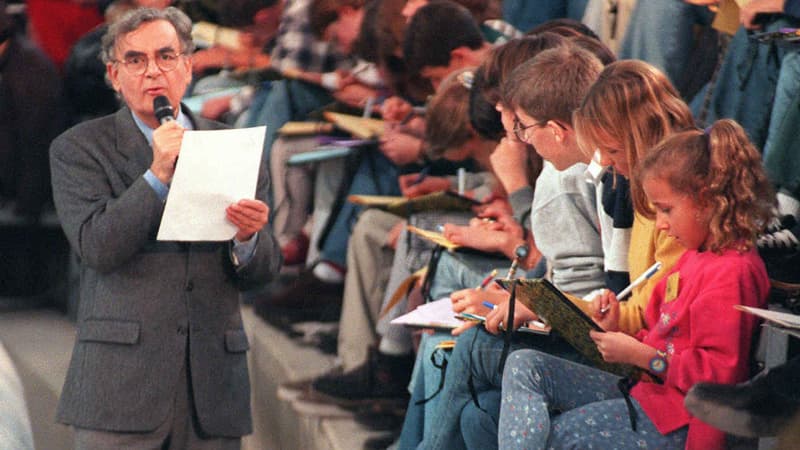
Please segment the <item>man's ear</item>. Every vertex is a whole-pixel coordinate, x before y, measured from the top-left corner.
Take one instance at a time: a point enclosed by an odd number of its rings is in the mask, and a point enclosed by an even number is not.
[[[106,65],[106,76],[110,83],[113,89],[117,92],[119,92],[119,85],[118,81],[119,67],[111,62]]]

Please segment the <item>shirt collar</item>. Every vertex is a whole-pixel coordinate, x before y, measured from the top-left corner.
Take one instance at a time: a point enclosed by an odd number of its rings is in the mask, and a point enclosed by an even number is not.
[[[600,155],[598,151],[595,151],[592,158],[585,171],[585,176],[587,181],[598,185],[602,177],[608,168],[601,165],[599,161],[600,161]]]

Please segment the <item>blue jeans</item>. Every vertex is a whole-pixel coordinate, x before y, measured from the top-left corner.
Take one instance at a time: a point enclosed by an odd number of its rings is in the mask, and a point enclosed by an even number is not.
[[[636,431],[632,430],[625,401],[617,387],[618,376],[534,350],[521,350],[510,355],[503,378],[503,390],[499,429],[499,446],[504,449],[593,448],[637,449],[646,448],[671,449],[684,449],[688,427],[683,427],[664,436],[659,432],[635,399],[630,398],[638,418]],[[551,417],[552,410],[562,411],[558,416]]]
[[[347,195],[359,194],[374,195],[401,195],[398,180],[398,168],[376,148],[361,149],[362,156],[354,174]],[[346,267],[347,246],[352,229],[356,222],[362,207],[350,202],[345,201],[333,220],[331,227],[320,249],[320,259],[338,264],[342,267]]]
[[[562,18],[567,17],[581,22],[588,0],[540,0],[536,1],[526,0],[504,0],[502,19],[509,23],[519,30],[525,32],[536,26],[553,19]]]
[[[277,132],[287,121],[305,121],[310,113],[333,101],[333,99],[327,91],[315,85],[294,80],[279,80],[263,86],[256,95],[250,107],[249,118],[246,125],[250,127],[263,125],[267,126],[263,147],[262,162],[269,168],[271,148],[277,136]],[[270,203],[272,195],[271,189],[269,195]]]
[[[714,16],[706,7],[687,4],[682,0],[659,0],[655,1],[639,0],[631,15],[627,30],[621,45],[619,59],[638,59],[643,60],[661,69],[674,84],[678,85],[683,82],[686,64],[692,51],[694,40],[694,25],[708,26]]]
[[[477,404],[474,402],[470,402],[462,409],[461,416],[460,427],[464,441],[468,450],[487,450],[497,448],[497,432],[499,420],[499,415],[501,399],[501,394],[500,390],[492,389],[493,390],[483,391],[477,394]]]
[[[505,277],[511,262],[506,257],[464,252],[449,253],[444,251],[441,256],[431,283],[430,295],[434,299],[439,299],[448,296],[454,291],[477,286],[494,269],[498,269],[498,277]],[[525,277],[534,278],[543,276],[546,270],[546,266],[542,258],[542,262],[528,273],[523,270],[517,271],[517,277]]]
[[[437,449],[477,448],[477,443],[466,441],[461,423],[472,418],[482,412],[483,417],[478,417],[485,429],[480,438],[480,442],[497,442],[496,428],[488,429],[491,417],[499,417],[499,403],[492,401],[492,392],[499,393],[503,374],[500,370],[504,344],[502,337],[490,334],[481,327],[474,327],[458,337],[456,345],[449,359],[443,388],[424,420],[430,424],[418,448]],[[509,352],[525,348],[534,348],[572,360],[583,361],[578,353],[563,340],[550,336],[540,336],[532,335],[523,337],[518,334],[510,343]],[[476,395],[479,404],[474,404],[473,391]],[[481,402],[481,398],[485,398],[488,403]],[[465,407],[468,415],[464,416]]]
[[[449,360],[449,354],[442,350],[436,350],[436,346],[442,341],[452,339],[450,333],[436,333],[431,335],[423,334],[419,347],[409,386],[411,396],[406,413],[402,430],[398,445],[398,450],[407,450],[416,449],[418,444],[426,433],[429,433],[430,421],[425,420],[430,414],[431,409],[439,400],[437,392],[444,376],[439,368],[445,360]]]
[[[776,89],[767,139],[764,148],[763,157],[766,170],[771,181],[778,187],[796,199],[800,198],[800,143],[797,137],[797,130],[800,125],[800,52],[794,51],[786,54],[782,62]]]
[[[776,90],[781,64],[785,51],[772,44],[761,44],[748,39],[748,31],[740,27],[730,44],[719,72],[716,84],[713,88],[710,103],[704,126],[708,125],[719,119],[728,118],[736,120],[747,132],[752,142],[758,148],[763,148],[766,141],[773,104],[773,94]],[[799,22],[782,19],[773,22],[765,27],[765,31],[775,31],[783,27],[797,25]],[[691,107],[696,117],[700,118],[700,112],[707,87],[694,98]]]

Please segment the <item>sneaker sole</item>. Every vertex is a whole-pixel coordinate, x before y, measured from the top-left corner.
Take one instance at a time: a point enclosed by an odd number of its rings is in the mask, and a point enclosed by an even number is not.
[[[348,409],[353,410],[371,405],[377,404],[384,408],[389,408],[406,407],[409,399],[400,397],[381,397],[354,399],[348,399],[331,396],[315,390],[312,388],[298,396],[296,401],[311,403],[332,404]]]
[[[342,418],[352,418],[355,413],[351,410],[343,408],[335,404],[325,403],[321,403],[305,401],[299,398],[295,398],[291,403],[292,409],[299,414],[306,416],[315,417]]]

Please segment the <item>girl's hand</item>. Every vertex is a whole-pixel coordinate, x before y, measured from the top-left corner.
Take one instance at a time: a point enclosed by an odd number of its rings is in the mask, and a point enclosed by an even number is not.
[[[457,291],[451,294],[451,300],[453,304],[453,310],[457,313],[466,312],[484,316],[491,310],[482,303],[487,301],[493,304],[501,303],[507,296],[507,292],[498,286],[492,283],[483,290],[474,288]],[[465,321],[462,325],[451,331],[452,335],[457,336],[478,324],[480,322],[472,321]]]
[[[605,361],[612,363],[617,363],[630,364],[647,369],[651,357],[655,354],[655,350],[651,347],[639,341],[634,337],[622,332],[606,332],[590,331],[590,336],[597,346],[597,348]]]
[[[485,327],[491,334],[497,334],[506,329],[505,321],[507,320],[510,294],[506,292],[507,299],[496,306],[486,317]],[[517,301],[515,307],[515,311],[513,329],[517,329],[527,322],[535,320],[538,320],[538,316],[523,305]]]
[[[619,331],[619,326],[620,308],[619,303],[613,291],[605,290],[602,295],[595,297],[592,302],[592,319],[602,328],[606,331]]]
[[[503,289],[494,283],[491,283],[484,289],[469,288],[453,292],[450,297],[453,307],[454,312],[459,313],[465,312],[484,316],[492,310],[483,304],[485,300],[496,305],[508,299],[508,293]]]

